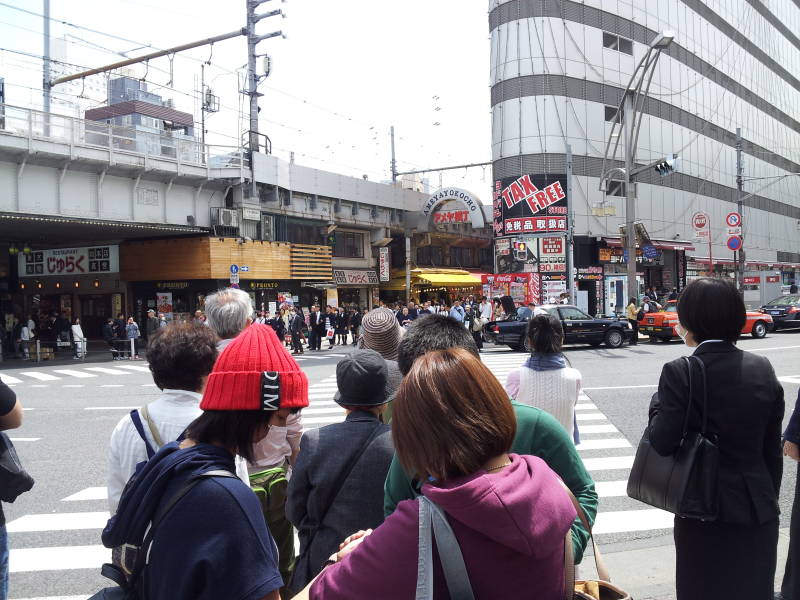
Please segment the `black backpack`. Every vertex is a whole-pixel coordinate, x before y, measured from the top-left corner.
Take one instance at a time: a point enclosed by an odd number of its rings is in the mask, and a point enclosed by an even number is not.
[[[638,321],[643,319],[645,314],[643,308],[640,308],[638,312],[637,311],[636,320]]]
[[[174,506],[194,487],[204,479],[214,477],[238,478],[235,474],[224,470],[214,470],[199,474],[191,478],[157,511],[140,547],[126,544],[122,547],[123,551],[120,555],[120,564],[105,563],[100,570],[102,575],[112,580],[117,585],[101,589],[88,600],[145,600],[145,590],[143,584],[143,578],[147,565],[147,559],[153,539],[155,531]],[[115,559],[117,554],[115,549]]]

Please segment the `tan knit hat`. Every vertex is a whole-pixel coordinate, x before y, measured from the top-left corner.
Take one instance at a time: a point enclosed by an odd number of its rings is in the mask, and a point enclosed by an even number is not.
[[[397,360],[400,341],[403,333],[398,321],[394,312],[381,306],[366,313],[362,320],[360,336],[358,344],[358,348],[375,350],[386,360]]]

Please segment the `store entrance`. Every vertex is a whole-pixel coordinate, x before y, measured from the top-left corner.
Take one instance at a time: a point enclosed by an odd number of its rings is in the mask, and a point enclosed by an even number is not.
[[[84,295],[80,296],[81,316],[81,324],[84,335],[88,338],[98,338],[102,337],[102,327],[106,319],[113,316],[112,311],[111,295],[105,295],[97,294],[95,295]]]

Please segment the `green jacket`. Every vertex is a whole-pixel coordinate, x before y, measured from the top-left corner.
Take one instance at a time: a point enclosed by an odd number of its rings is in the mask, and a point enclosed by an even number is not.
[[[572,440],[558,421],[546,412],[540,409],[512,402],[517,418],[517,432],[510,451],[517,454],[539,456],[559,476],[573,493],[583,509],[589,522],[593,524],[597,513],[598,499],[593,480],[586,470]],[[420,495],[418,482],[408,476],[395,455],[390,467],[385,484],[384,497],[384,512],[387,517],[394,511],[399,502],[412,499]],[[589,539],[589,534],[577,518],[572,526],[572,533],[576,564],[580,562]]]

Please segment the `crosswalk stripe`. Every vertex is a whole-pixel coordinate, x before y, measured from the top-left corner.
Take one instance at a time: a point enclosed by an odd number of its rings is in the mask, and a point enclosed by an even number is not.
[[[83,569],[99,569],[104,562],[108,562],[111,556],[111,551],[100,544],[90,546],[71,546],[10,549],[9,570],[12,573],[49,571],[57,571]]]
[[[12,438],[8,438],[13,442],[35,442],[40,440],[42,438],[24,437],[26,438],[20,437],[10,437]]]
[[[614,425],[608,424],[604,424],[602,425],[583,425],[579,427],[580,434],[612,433],[619,433],[619,431]]]
[[[75,596],[50,596],[46,597],[26,598],[18,599],[21,600],[88,600],[90,596],[86,595],[77,595]]]
[[[114,369],[110,368],[100,367],[88,367],[87,370],[94,371],[100,373],[114,375],[126,375],[130,374],[129,372],[115,368]]]
[[[28,514],[9,522],[6,526],[9,533],[17,533],[95,529],[101,529],[105,527],[110,516],[108,512],[80,512],[76,513],[62,513]]]
[[[55,370],[54,372],[74,377],[79,378],[93,378],[98,376],[91,373],[87,373],[83,371],[80,371],[68,369],[61,369],[59,370]]]
[[[77,501],[100,500],[106,500],[108,496],[106,486],[102,486],[100,487],[89,487],[62,499],[62,501],[68,501],[66,502]]]
[[[106,388],[117,388],[124,387],[123,384],[104,384],[99,387]]]
[[[588,410],[594,410],[594,411],[598,410],[596,405],[592,403],[580,403],[575,406],[575,410],[577,411]]]
[[[640,510],[634,510],[607,512],[598,512],[593,528],[593,534],[601,534],[640,531],[648,531],[658,529],[672,529],[674,522],[674,515],[659,509],[644,509]]]
[[[328,417],[319,417],[303,418],[303,425],[314,425],[312,424],[323,425],[330,424],[344,421],[345,417],[343,411],[340,418]]]
[[[89,411],[104,410],[127,410],[129,411],[134,409],[141,408],[138,406],[104,406],[100,407],[87,407],[83,409]]]
[[[17,384],[22,383],[22,380],[12,376],[6,375],[0,375],[0,379],[3,383],[10,384]]]
[[[61,379],[55,376],[44,373],[40,373],[35,371],[26,371],[19,374],[42,381],[51,381]]]
[[[119,365],[118,368],[124,369],[141,372],[151,373],[150,368],[145,366],[135,365]]]
[[[310,416],[325,414],[335,414],[340,413],[344,414],[344,410],[340,407],[320,408],[310,407],[303,410],[305,415],[312,415]],[[306,421],[305,416],[303,421]]]
[[[589,471],[598,471],[624,469],[630,469],[633,464],[634,456],[605,457],[587,458],[583,458],[584,467]]]
[[[596,413],[581,413],[576,415],[577,421],[588,421],[607,420],[607,417],[603,414],[598,412]]]
[[[627,480],[619,480],[615,481],[605,481],[595,482],[595,488],[599,497],[623,497],[627,496]]]
[[[86,386],[83,384],[66,384],[62,387],[67,388],[82,388]]]
[[[631,444],[624,438],[614,438],[610,439],[595,439],[581,440],[581,442],[576,448],[580,451],[602,449],[631,448]]]

